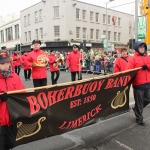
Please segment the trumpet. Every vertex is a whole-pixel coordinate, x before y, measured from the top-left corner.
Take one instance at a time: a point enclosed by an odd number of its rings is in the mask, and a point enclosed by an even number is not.
[[[39,55],[37,58],[37,61],[35,62],[33,62],[33,66],[45,67],[48,63],[48,59],[46,55],[42,54],[43,55]]]
[[[59,64],[60,63],[64,61],[64,58],[60,56],[60,57],[57,58],[53,65],[53,68],[57,68]]]

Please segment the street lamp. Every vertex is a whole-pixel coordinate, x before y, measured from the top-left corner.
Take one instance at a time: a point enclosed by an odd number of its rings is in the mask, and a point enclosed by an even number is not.
[[[108,21],[107,8],[107,4],[115,0],[109,0],[106,4],[105,2],[106,6],[106,41],[107,53],[108,51]]]

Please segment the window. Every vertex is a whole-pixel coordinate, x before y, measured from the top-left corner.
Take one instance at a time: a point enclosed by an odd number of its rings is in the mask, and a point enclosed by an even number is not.
[[[86,28],[83,28],[83,38],[86,38]]]
[[[76,38],[80,38],[80,27],[76,27]]]
[[[121,26],[121,18],[118,18],[118,26]]]
[[[27,43],[27,32],[25,32],[25,43]]]
[[[108,22],[109,26],[111,23],[110,18],[111,20],[111,16],[109,15],[108,15]]]
[[[35,38],[38,39],[38,29],[35,29]]]
[[[58,18],[59,16],[59,6],[54,6],[54,18]]]
[[[60,37],[60,27],[58,26],[54,26],[54,36],[56,37]]]
[[[117,34],[118,33],[114,32],[114,41],[116,41],[116,38]]]
[[[42,41],[43,37],[43,28],[40,28],[40,38]]]
[[[15,26],[15,39],[19,39],[19,24],[18,24],[16,25]]]
[[[121,37],[121,33],[118,33],[118,41],[120,41]]]
[[[30,32],[29,30],[28,35],[29,42],[31,42],[31,30]]]
[[[129,35],[131,35],[131,26],[129,26]]]
[[[98,24],[99,20],[99,13],[96,13],[96,21]]]
[[[105,25],[106,21],[106,16],[107,15],[103,14],[103,22]]]
[[[80,19],[80,9],[76,9],[76,19]]]
[[[108,31],[108,39],[110,42],[111,36],[111,31]]]
[[[0,40],[1,38],[1,43],[5,42],[4,41],[4,31],[2,29],[0,32],[0,38],[1,36]]]
[[[10,28],[5,29],[6,33],[6,41],[10,41],[13,40],[13,34],[12,27],[8,27]]]
[[[31,24],[30,19],[30,13],[28,16],[28,25],[30,25]]]
[[[96,40],[99,40],[99,30],[96,30]]]
[[[82,18],[85,22],[86,18],[86,10],[83,10],[82,13]]]
[[[90,39],[94,39],[94,29],[90,29]]]
[[[42,10],[43,9],[39,10],[39,21],[42,21],[43,17],[42,19]]]
[[[103,30],[103,35],[107,36],[106,35],[106,31],[104,30]]]
[[[93,22],[93,17],[94,13],[92,12],[90,12],[90,21]]]
[[[36,10],[35,15],[35,22],[38,22],[38,12]]]
[[[25,15],[24,17],[24,26],[28,25],[27,24],[27,19]]]

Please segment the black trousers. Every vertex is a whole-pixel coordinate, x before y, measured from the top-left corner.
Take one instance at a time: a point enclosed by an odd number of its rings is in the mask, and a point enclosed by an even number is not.
[[[31,75],[31,69],[27,69],[29,70],[24,70],[24,75],[25,79],[30,79]]]
[[[52,85],[57,84],[57,81],[60,75],[60,72],[58,71],[54,71],[56,72],[51,72],[51,77]],[[56,78],[55,76],[56,73]]]
[[[33,83],[34,87],[36,87],[47,86],[47,78],[42,78],[44,79],[33,79]]]
[[[20,73],[20,71],[21,67],[19,66],[15,66],[15,73],[19,75]]]
[[[14,130],[13,127],[14,126],[0,126],[0,150],[8,150],[14,147],[15,139],[16,141],[16,136],[14,135],[16,135]]]
[[[82,80],[82,72],[71,72],[71,79],[72,81],[76,81],[76,73],[78,76],[78,80]]]
[[[135,108],[135,115],[137,120],[142,121],[143,121],[143,108],[145,108],[150,102],[150,89],[139,90],[135,89],[134,88],[134,93],[135,105],[134,110]]]

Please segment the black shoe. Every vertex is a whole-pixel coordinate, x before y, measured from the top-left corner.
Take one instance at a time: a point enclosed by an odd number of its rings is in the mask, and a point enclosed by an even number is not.
[[[136,121],[139,125],[144,126],[145,126],[145,122],[143,121],[141,121],[137,119]]]
[[[133,106],[132,109],[134,112],[135,114],[135,108]]]
[[[27,79],[30,80],[30,79],[31,78]]]

